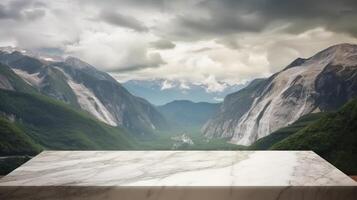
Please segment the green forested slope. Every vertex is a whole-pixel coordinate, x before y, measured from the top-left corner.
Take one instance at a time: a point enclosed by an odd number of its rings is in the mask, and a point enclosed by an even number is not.
[[[355,99],[346,104],[338,111],[334,113],[330,113],[292,135],[281,141],[273,145],[270,149],[279,150],[312,150],[344,172],[348,174],[357,174],[357,99]]]
[[[249,149],[256,150],[266,150],[270,148],[276,143],[281,141],[290,136],[309,125],[321,118],[323,116],[327,114],[325,113],[312,113],[307,115],[303,116],[293,123],[285,127],[281,128],[265,137],[261,138],[252,144],[249,148]]]
[[[13,123],[7,119],[3,117],[0,117],[0,156],[2,156],[7,155],[5,156],[14,155],[23,155],[21,154],[30,155],[36,155],[41,149],[41,147],[37,144],[30,138],[19,128]]]
[[[131,142],[126,135],[124,130],[119,128],[111,127],[91,117],[85,113],[71,107],[66,104],[39,94],[32,94],[16,92],[12,91],[0,90],[0,110],[2,115],[15,117],[15,125],[33,141],[45,149],[67,150],[104,149],[127,149],[131,147]]]

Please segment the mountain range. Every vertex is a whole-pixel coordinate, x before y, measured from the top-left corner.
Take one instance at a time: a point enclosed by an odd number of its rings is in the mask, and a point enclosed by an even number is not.
[[[203,126],[206,121],[216,112],[220,104],[218,103],[214,103],[200,102],[196,103],[188,100],[176,100],[161,106],[157,107],[159,111],[163,114],[170,124],[171,129],[177,130],[180,132],[189,131],[194,129],[198,129]]]
[[[0,51],[0,62],[10,67],[16,75],[37,91],[42,94],[61,101],[74,107],[84,110],[99,120],[109,125],[123,127],[129,130],[134,134],[143,135],[150,133],[158,129],[163,129],[167,128],[166,120],[156,108],[147,101],[128,92],[125,88],[109,75],[96,69],[96,68],[74,57],[69,57],[62,61],[48,61],[24,54],[18,51]],[[2,89],[15,90],[5,77],[1,77],[0,82],[2,82]]]
[[[239,90],[245,86],[245,84],[240,84],[230,85],[222,83],[221,84],[225,85],[223,89],[219,91],[210,91],[206,85],[189,83],[182,83],[178,81],[169,80],[161,79],[154,79],[152,80],[130,80],[122,83],[123,86],[130,92],[135,95],[146,99],[153,104],[159,106],[178,100],[188,100],[194,102],[199,102],[218,103],[222,102],[226,95]]]
[[[175,100],[156,107],[133,91],[137,89],[144,91],[148,88],[155,88],[145,92],[158,91],[168,91],[160,88],[165,80],[145,81],[132,81],[120,84],[108,73],[100,71],[93,66],[77,58],[48,57],[17,48],[0,48],[0,173],[6,173],[43,149],[66,150],[81,150],[156,149],[165,150],[174,148],[203,150],[207,149],[262,150],[270,149],[285,150],[313,150],[345,172],[350,174],[357,173],[357,166],[355,158],[357,130],[355,126],[356,118],[357,74],[357,45],[347,44],[339,44],[326,49],[307,59],[298,58],[282,70],[267,78],[255,79],[245,87],[237,85],[227,89],[235,92],[226,95],[222,103],[195,102],[191,99],[198,98],[205,89],[200,86],[190,86],[193,90],[188,90],[188,94],[194,96],[188,100]],[[177,96],[166,93],[160,93],[157,97],[158,101],[166,102]],[[183,139],[191,142],[184,145],[176,145],[183,143]],[[128,90],[124,87],[130,88],[133,83],[135,87]],[[153,98],[158,93],[153,92]],[[199,134],[200,128],[203,134]]]
[[[326,49],[307,59],[299,58],[295,60],[282,70],[265,79],[260,79],[252,81],[247,87],[237,92],[227,96],[219,109],[218,113],[207,122],[202,129],[203,133],[208,137],[221,137],[229,139],[232,143],[244,145],[249,145],[259,139],[268,135],[277,130],[294,122],[304,115],[311,113],[332,111],[336,110],[351,99],[357,96],[357,45],[347,44],[339,44]]]

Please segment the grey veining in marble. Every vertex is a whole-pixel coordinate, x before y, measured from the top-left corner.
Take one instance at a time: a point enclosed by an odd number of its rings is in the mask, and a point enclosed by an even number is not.
[[[45,151],[0,180],[0,199],[123,199],[238,199],[340,199],[357,199],[357,183],[330,164],[311,151]]]

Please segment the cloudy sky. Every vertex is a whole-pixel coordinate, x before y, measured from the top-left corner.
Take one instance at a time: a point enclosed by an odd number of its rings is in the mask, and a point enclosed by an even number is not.
[[[357,43],[357,0],[298,0],[294,1],[280,0],[105,0],[101,1],[93,0],[0,0],[0,46],[15,46],[53,54],[70,55],[78,57],[102,70],[109,72],[120,81],[135,79],[164,79],[186,83],[206,85],[209,91],[221,91],[228,85],[243,83],[257,77],[267,76],[281,69],[297,57],[307,57],[331,45],[344,42]]]

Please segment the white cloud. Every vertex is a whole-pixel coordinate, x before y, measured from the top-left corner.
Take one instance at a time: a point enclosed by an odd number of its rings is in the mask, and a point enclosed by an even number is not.
[[[209,92],[222,92],[227,86],[227,84],[225,83],[220,83],[216,80],[214,75],[211,75],[201,83],[206,86],[206,91]]]
[[[110,32],[84,31],[79,37],[79,42],[67,46],[65,50],[68,54],[76,56],[98,67],[103,70],[110,71],[133,70],[149,67],[156,67],[165,63],[158,52],[152,52],[148,51],[150,38],[155,37],[148,34],[141,34],[123,29],[115,29]]]
[[[176,37],[170,35],[171,27],[177,25],[174,20],[195,9],[200,2],[201,8],[197,11],[195,16],[211,17],[214,6],[207,10],[204,6],[203,0],[183,1],[140,1],[136,0],[104,1],[62,0],[64,1],[45,1],[41,4],[29,4],[25,2],[26,9],[19,9],[15,12],[21,13],[41,9],[40,12],[30,13],[26,21],[18,14],[9,16],[8,1],[1,2],[6,8],[0,23],[1,27],[7,27],[0,30],[0,44],[7,45],[15,45],[26,48],[35,49],[56,49],[64,54],[78,57],[102,70],[109,71],[120,81],[124,81],[132,79],[166,79],[170,81],[178,81],[183,89],[192,84],[205,85],[208,92],[221,91],[229,85],[243,83],[257,77],[264,77],[278,71],[287,65],[297,57],[308,57],[321,50],[335,44],[344,42],[357,43],[355,38],[340,31],[332,31],[319,25],[307,26],[297,32],[287,32],[288,28],[297,23],[290,23],[285,20],[260,31],[239,31],[239,27],[223,30],[212,29],[210,35],[202,33],[207,26],[194,26],[196,39],[190,38],[186,40],[182,38],[191,36],[183,34],[175,40],[169,40]],[[111,10],[121,14],[114,16],[109,16],[109,22],[100,18],[102,11]],[[260,16],[250,15],[243,15],[242,21],[250,22]],[[215,26],[220,24],[219,17],[230,17],[231,15],[220,16],[218,12]],[[228,10],[219,2],[219,11]],[[222,29],[226,27],[222,21]]]
[[[234,35],[229,38],[224,38],[213,40],[193,42],[176,42],[176,48],[162,51],[158,50],[163,58],[167,63],[157,68],[147,69],[125,73],[120,73],[115,76],[120,80],[154,78],[174,80],[198,84],[206,85],[208,91],[210,92],[223,90],[227,85],[240,84],[257,77],[265,77],[282,69],[298,57],[309,57],[321,50],[337,43],[350,42],[357,42],[353,37],[328,31],[322,28],[317,28],[298,34],[282,33],[278,31],[267,32],[258,34],[247,33]],[[236,44],[234,47],[227,45],[227,39],[232,43]]]
[[[172,83],[167,80],[166,80],[162,83],[161,90],[164,90],[169,89],[174,87],[174,84]]]

